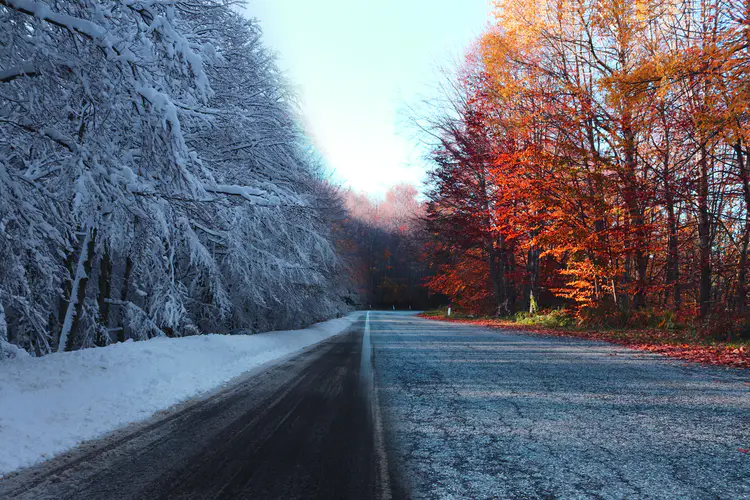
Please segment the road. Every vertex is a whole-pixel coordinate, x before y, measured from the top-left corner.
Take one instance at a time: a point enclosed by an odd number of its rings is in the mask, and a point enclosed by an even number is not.
[[[750,377],[747,372],[690,365],[601,343],[530,335],[424,320],[407,313],[373,312],[347,332],[291,357],[248,374],[229,388],[174,409],[145,424],[129,428],[63,456],[0,481],[0,498],[40,499],[311,498],[750,498],[750,456],[737,449],[750,447]]]
[[[750,456],[737,448],[750,448],[750,377],[747,372],[691,365],[602,343],[509,333],[444,322],[435,323],[410,316],[379,313],[371,319],[379,398],[395,485],[400,483],[417,498],[716,498],[733,499],[750,498]]]
[[[209,499],[320,498],[389,498],[389,490],[382,453],[378,453],[371,403],[372,381],[361,375],[363,320],[348,331],[281,362],[249,374],[230,388],[199,402],[189,404],[145,425],[125,430],[74,452],[0,481],[0,498],[37,499]]]

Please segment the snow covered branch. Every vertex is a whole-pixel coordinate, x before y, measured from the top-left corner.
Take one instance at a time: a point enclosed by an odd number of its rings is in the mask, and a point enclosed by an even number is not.
[[[233,196],[238,196],[252,203],[261,204],[267,206],[273,206],[278,205],[278,197],[270,196],[267,192],[247,186],[229,185],[215,185],[217,186],[204,185],[204,189],[208,192]]]
[[[74,141],[64,135],[57,130],[51,127],[44,127],[38,128],[29,123],[21,123],[1,118],[0,119],[0,123],[5,123],[19,128],[32,133],[40,135],[38,136],[49,138],[54,142],[64,147],[69,151],[74,153],[78,151],[78,148]]]
[[[37,76],[39,72],[35,65],[28,63],[19,66],[10,68],[5,70],[0,70],[0,83],[7,83],[16,79],[27,76]]]
[[[317,198],[318,175],[299,127],[294,121],[289,95],[268,51],[262,46],[259,27],[236,12],[232,0],[165,0],[45,2],[34,0],[0,0],[0,11],[12,21],[0,23],[0,85],[0,210],[0,297],[13,297],[12,307],[5,301],[3,335],[33,354],[106,345],[114,341],[202,333],[208,324],[215,331],[243,328],[268,330],[298,327],[342,312],[342,280],[335,253],[331,225]]]
[[[0,0],[0,5],[2,5],[28,15],[32,16],[49,23],[78,33],[93,40],[103,40],[106,30],[102,27],[90,21],[67,15],[57,13],[50,8],[47,4],[30,0]]]

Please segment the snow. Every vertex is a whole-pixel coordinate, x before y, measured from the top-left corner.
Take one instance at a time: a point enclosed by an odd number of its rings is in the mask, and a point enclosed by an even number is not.
[[[98,1],[0,0],[4,17],[0,25],[0,102],[0,149],[0,297],[12,343],[40,356],[59,349],[58,344],[75,348],[91,346],[110,326],[124,326],[126,334],[159,335],[156,325],[187,330],[210,324],[217,330],[251,327],[262,331],[293,328],[346,309],[341,298],[352,294],[344,259],[337,258],[334,229],[338,202],[332,186],[318,181],[318,157],[293,118],[293,98],[263,44],[259,25],[236,12],[231,2]],[[100,314],[98,297],[120,298],[111,307],[111,325]],[[100,280],[104,253],[113,265],[112,272]]]
[[[56,13],[46,4],[29,0],[6,0],[7,5],[12,8],[33,15],[38,18],[52,23],[78,32],[92,39],[102,39],[106,34],[106,30],[93,22],[67,15]]]
[[[25,350],[21,349],[5,340],[0,335],[0,362],[6,359],[21,358],[25,358],[30,356]],[[1,385],[0,388],[1,391]]]
[[[84,441],[94,439],[128,424],[148,419],[157,412],[216,388],[255,367],[290,354],[342,332],[356,320],[360,313],[352,313],[347,316],[314,325],[304,330],[281,331],[250,335],[207,335],[179,338],[156,338],[148,341],[113,344],[108,347],[52,354],[41,358],[22,356],[0,361],[0,477],[19,468],[30,466],[70,449]]]
[[[28,76],[35,75],[38,71],[35,65],[31,63],[26,63],[17,67],[13,67],[5,70],[0,70],[0,82],[5,83],[13,80],[20,77],[24,76]]]
[[[155,111],[162,119],[162,126],[166,129],[169,124],[175,137],[181,138],[182,134],[180,122],[176,107],[168,95],[161,92],[152,87],[140,85],[136,88],[138,93],[151,103]]]
[[[264,202],[269,205],[277,204],[281,201],[277,197],[273,196],[267,199],[268,193],[262,190],[247,186],[227,185],[217,185],[216,187],[210,186],[205,186],[206,191],[215,193],[239,196],[250,202]]]

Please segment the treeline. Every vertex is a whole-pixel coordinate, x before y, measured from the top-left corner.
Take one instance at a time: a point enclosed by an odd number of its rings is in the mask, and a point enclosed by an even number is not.
[[[441,296],[431,293],[423,285],[430,272],[428,264],[423,260],[425,203],[419,200],[419,193],[413,185],[401,184],[390,188],[381,200],[350,191],[342,193],[347,216],[341,227],[341,238],[344,243],[339,245],[345,258],[360,307],[380,309],[426,309],[441,302]]]
[[[299,327],[341,312],[347,287],[336,253],[327,204],[334,196],[320,178],[318,166],[295,123],[292,101],[269,53],[264,49],[258,24],[237,14],[232,0],[155,1],[87,0],[44,3],[30,0],[0,0],[0,345],[14,344],[37,355],[133,339],[247,329],[255,331]]]
[[[447,294],[468,311],[503,315],[539,308],[568,307],[584,320],[607,316],[629,319],[645,312],[674,314],[680,319],[739,318],[746,316],[750,234],[750,139],[748,121],[750,98],[750,6],[738,0],[539,1],[535,0],[496,0],[496,25],[478,40],[448,98],[450,105],[432,119],[430,132],[437,136],[429,208],[432,259],[442,266],[429,287]]]

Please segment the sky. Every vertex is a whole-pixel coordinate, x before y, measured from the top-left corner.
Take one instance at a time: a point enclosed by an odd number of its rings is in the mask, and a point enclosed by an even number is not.
[[[440,68],[453,68],[474,39],[482,32],[489,19],[489,0],[248,0],[247,15],[260,19],[266,43],[277,55],[279,64],[299,99],[305,128],[334,172],[334,179],[356,190],[380,197],[390,185],[406,182],[419,186],[424,176],[423,150],[406,118],[408,109],[432,94],[440,79]]]

